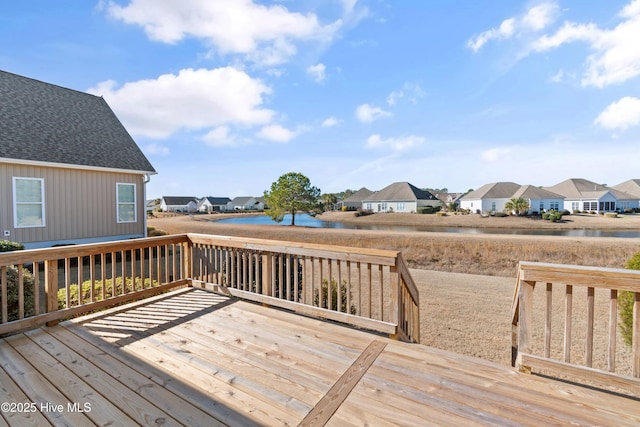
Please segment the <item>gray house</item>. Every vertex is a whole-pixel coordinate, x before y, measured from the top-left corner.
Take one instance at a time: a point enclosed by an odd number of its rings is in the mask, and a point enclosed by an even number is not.
[[[627,201],[621,201],[619,206],[622,211],[629,209],[634,209],[640,207],[640,179],[631,179],[617,185],[610,187],[615,190],[621,191],[632,196],[635,200]]]
[[[145,185],[155,170],[102,97],[92,95],[6,72],[0,70],[0,238],[20,242],[28,248],[46,247],[61,244],[76,244],[142,237],[146,236]]]
[[[441,206],[442,202],[429,192],[418,188],[407,182],[396,182],[376,192],[365,198],[362,202],[362,208],[366,210],[370,210],[374,212],[386,212],[413,213],[417,212],[419,208],[429,206],[434,207]]]

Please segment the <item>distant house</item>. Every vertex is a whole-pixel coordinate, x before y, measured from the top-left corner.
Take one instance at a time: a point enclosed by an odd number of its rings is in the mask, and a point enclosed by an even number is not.
[[[261,211],[269,208],[268,207],[266,204],[266,199],[263,197],[256,197],[256,202],[253,209]]]
[[[469,192],[460,199],[460,208],[480,213],[497,212],[504,212],[506,203],[511,199],[516,198],[522,198],[527,201],[529,208],[529,212],[541,212],[551,210],[562,210],[564,199],[562,195],[537,187],[530,185],[522,185],[512,182],[497,182],[484,185],[477,190]]]
[[[198,204],[198,200],[196,197],[188,196],[162,196],[160,206],[161,211],[166,212],[191,213],[196,212]]]
[[[617,185],[610,187],[615,190],[621,191],[632,196],[634,200],[628,202],[624,200],[621,201],[619,206],[622,211],[626,209],[634,209],[640,207],[640,179],[631,179]]]
[[[448,206],[451,204],[459,204],[459,199],[465,194],[463,193],[435,193],[434,195],[444,204],[442,205]]]
[[[264,209],[264,201],[260,202],[257,198],[250,196],[241,196],[233,198],[227,205],[227,210],[259,210]]]
[[[362,209],[362,202],[373,194],[374,192],[364,187],[359,190],[348,197],[341,201],[337,203],[339,209],[353,210]]]
[[[435,207],[441,206],[441,201],[429,192],[418,188],[407,182],[396,182],[376,192],[365,198],[362,202],[362,208],[366,210],[370,210],[374,212],[386,212],[413,213],[417,212],[419,208],[428,206]]]
[[[227,210],[227,204],[232,200],[227,197],[215,197],[207,196],[209,197],[204,197],[198,201],[197,210],[199,212],[222,212]]]
[[[49,247],[55,245],[88,243],[142,237],[146,236],[146,208],[145,185],[155,170],[102,97],[92,95],[6,72],[0,70],[0,181],[0,238],[20,242],[27,248]]]
[[[565,197],[564,205],[564,209],[572,211],[606,212],[613,211],[627,207],[633,208],[638,206],[638,199],[628,193],[612,188],[585,179],[571,178],[550,187],[544,187],[548,190],[559,194]]]

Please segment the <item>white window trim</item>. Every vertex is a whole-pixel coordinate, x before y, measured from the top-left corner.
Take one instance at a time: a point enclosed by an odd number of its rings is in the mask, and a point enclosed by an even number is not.
[[[13,176],[12,179],[13,205],[13,218],[14,228],[41,228],[46,226],[45,202],[44,178],[22,177],[17,177]],[[19,225],[18,216],[18,204],[17,199],[16,184],[17,180],[23,180],[40,181],[41,197],[41,204],[42,224],[38,225]]]
[[[116,219],[117,223],[137,223],[137,190],[136,183],[116,182]],[[121,204],[119,200],[119,189],[120,185],[124,185],[133,186],[134,194],[133,206],[134,218],[132,221],[121,221],[120,218],[119,209]],[[128,203],[121,203],[124,204],[130,204]]]

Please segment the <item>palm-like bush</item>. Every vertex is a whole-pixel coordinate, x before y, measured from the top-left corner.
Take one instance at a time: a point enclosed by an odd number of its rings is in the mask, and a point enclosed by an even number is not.
[[[514,212],[518,216],[525,213],[529,210],[529,205],[528,201],[521,197],[516,198],[512,198],[505,203],[505,209],[509,212]]]

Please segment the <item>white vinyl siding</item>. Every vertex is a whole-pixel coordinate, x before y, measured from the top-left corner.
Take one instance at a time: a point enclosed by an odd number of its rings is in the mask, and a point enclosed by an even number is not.
[[[117,222],[120,223],[136,222],[136,188],[135,184],[127,183],[117,183],[116,193],[117,201]]]
[[[39,178],[31,178],[13,177],[14,226],[17,228],[40,227],[45,227],[44,179]]]

